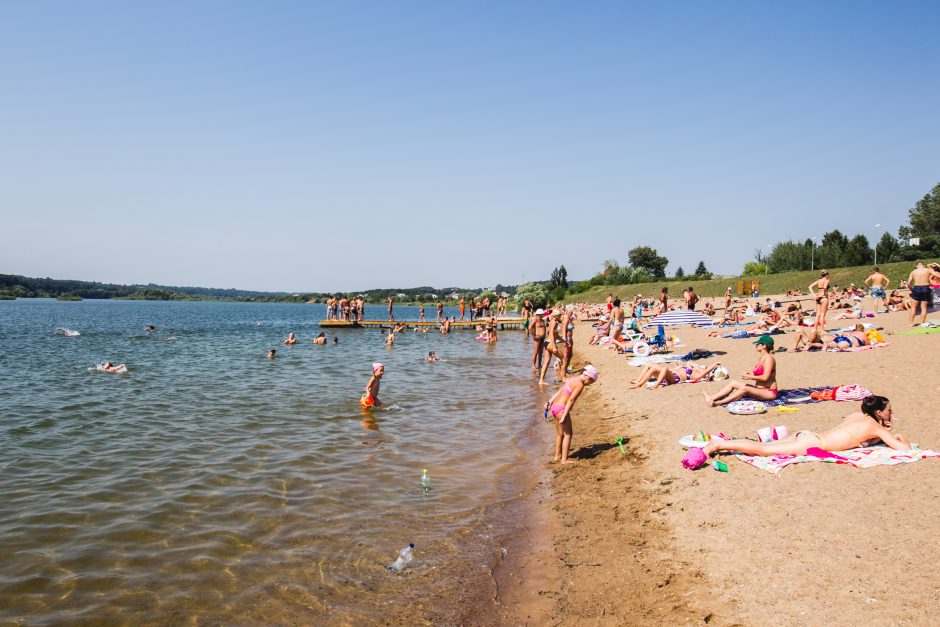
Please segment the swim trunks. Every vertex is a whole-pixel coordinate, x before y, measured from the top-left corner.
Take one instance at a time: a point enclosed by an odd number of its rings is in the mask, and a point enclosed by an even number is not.
[[[871,289],[870,297],[874,298],[885,298],[886,295],[883,287],[873,286]]]
[[[932,292],[929,286],[914,286],[911,290],[911,296],[913,300],[920,302],[931,302],[932,298]]]

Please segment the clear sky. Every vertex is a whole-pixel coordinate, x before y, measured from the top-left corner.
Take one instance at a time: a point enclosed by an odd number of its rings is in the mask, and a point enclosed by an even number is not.
[[[478,287],[548,278],[553,267],[564,263],[573,279],[589,278],[611,257],[625,264],[631,247],[648,244],[689,272],[702,259],[713,272],[734,273],[770,242],[821,235],[832,228],[874,239],[906,222],[908,209],[940,180],[940,4],[933,2],[395,2],[259,2],[201,0],[197,2],[6,2],[0,5],[0,273],[89,280],[283,291],[353,290],[424,285]]]

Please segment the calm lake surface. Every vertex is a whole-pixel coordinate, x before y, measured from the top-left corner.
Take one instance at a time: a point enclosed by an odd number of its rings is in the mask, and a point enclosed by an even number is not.
[[[45,624],[82,621],[116,623],[378,623],[400,619],[458,620],[484,589],[503,531],[492,519],[496,507],[517,497],[517,478],[532,461],[519,444],[526,434],[544,428],[534,416],[539,397],[528,363],[530,345],[517,330],[504,332],[495,346],[478,342],[473,331],[401,335],[392,349],[378,330],[329,330],[330,346],[312,346],[324,305],[180,302],[0,300],[0,621]],[[387,365],[380,396],[392,411],[364,411],[357,403],[375,360]],[[409,541],[417,545],[412,568],[397,576],[384,569]],[[107,360],[130,368],[124,375],[95,371],[93,366]],[[417,319],[417,307],[396,307],[396,318]],[[423,467],[430,470],[432,489],[426,493],[419,484]],[[386,318],[385,306],[367,307],[367,319]],[[299,337],[294,347],[279,344],[291,330]],[[446,361],[430,364],[423,359],[431,349]],[[80,331],[76,338],[55,333],[58,326]],[[275,361],[264,356],[271,346],[279,349]]]

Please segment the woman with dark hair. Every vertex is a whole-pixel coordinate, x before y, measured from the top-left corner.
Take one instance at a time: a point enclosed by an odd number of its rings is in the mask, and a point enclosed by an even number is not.
[[[814,326],[824,327],[826,323],[826,314],[829,308],[830,300],[830,282],[828,270],[822,270],[819,279],[809,285],[809,291],[815,300],[816,309]],[[814,287],[818,289],[818,293],[814,291]]]
[[[763,456],[782,455],[805,455],[808,448],[818,448],[828,451],[841,451],[870,446],[880,441],[895,450],[910,450],[911,446],[910,441],[902,435],[892,433],[892,411],[889,400],[882,396],[871,396],[864,399],[861,404],[861,411],[846,416],[840,424],[830,430],[820,433],[804,430],[782,440],[763,443],[745,439],[731,440],[712,439],[702,450],[707,456],[719,451],[733,451],[751,455]]]

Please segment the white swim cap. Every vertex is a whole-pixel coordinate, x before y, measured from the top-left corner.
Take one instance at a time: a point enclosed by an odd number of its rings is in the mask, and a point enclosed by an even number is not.
[[[599,378],[599,373],[597,369],[592,365],[589,364],[584,367],[583,374],[595,381]]]

